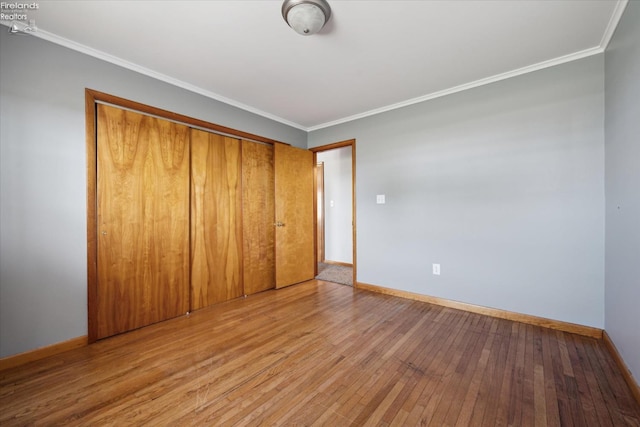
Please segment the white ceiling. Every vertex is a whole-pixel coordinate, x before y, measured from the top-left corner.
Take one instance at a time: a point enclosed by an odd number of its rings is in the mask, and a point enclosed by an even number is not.
[[[40,0],[38,11],[29,11],[29,18],[35,18],[38,29],[35,35],[130,68],[208,96],[306,130],[312,130],[431,98],[601,52],[605,48],[626,5],[626,0],[561,0],[380,1],[329,0],[333,13],[330,21],[319,34],[303,37],[288,27],[281,16],[281,1],[68,1]]]

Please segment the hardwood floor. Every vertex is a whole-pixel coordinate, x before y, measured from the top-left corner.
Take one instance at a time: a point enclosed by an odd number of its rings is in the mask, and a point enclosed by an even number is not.
[[[580,336],[360,290],[341,285],[313,280],[304,284],[230,301],[182,317],[124,334],[30,364],[0,372],[0,425],[259,425],[512,426],[640,426],[640,407],[632,396],[614,362],[601,341]]]

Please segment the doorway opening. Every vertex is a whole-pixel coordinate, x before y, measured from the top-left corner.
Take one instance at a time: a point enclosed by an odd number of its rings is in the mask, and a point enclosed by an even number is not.
[[[356,282],[356,238],[355,215],[355,140],[350,140],[311,149],[315,156],[316,234],[316,247],[317,279],[353,286]]]

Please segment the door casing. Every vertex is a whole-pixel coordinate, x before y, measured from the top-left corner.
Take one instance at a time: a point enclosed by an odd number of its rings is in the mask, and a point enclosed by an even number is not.
[[[354,288],[357,284],[357,246],[356,207],[356,139],[350,139],[326,145],[311,148],[310,151],[314,152],[314,164],[317,164],[317,153],[344,147],[351,147],[352,163],[352,175],[351,179],[352,191],[352,252],[353,274],[353,280]],[[314,199],[314,211],[318,216],[318,208],[315,196]],[[314,194],[317,194],[318,189],[316,185],[314,189]],[[314,233],[317,241],[317,228]]]

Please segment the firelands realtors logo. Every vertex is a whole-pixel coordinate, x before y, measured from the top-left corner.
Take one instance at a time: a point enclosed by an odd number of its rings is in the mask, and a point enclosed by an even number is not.
[[[13,25],[19,23],[26,27],[34,21],[32,13],[39,9],[39,4],[35,2],[24,3],[20,2],[6,2],[2,1],[0,4],[0,21],[9,22]]]

